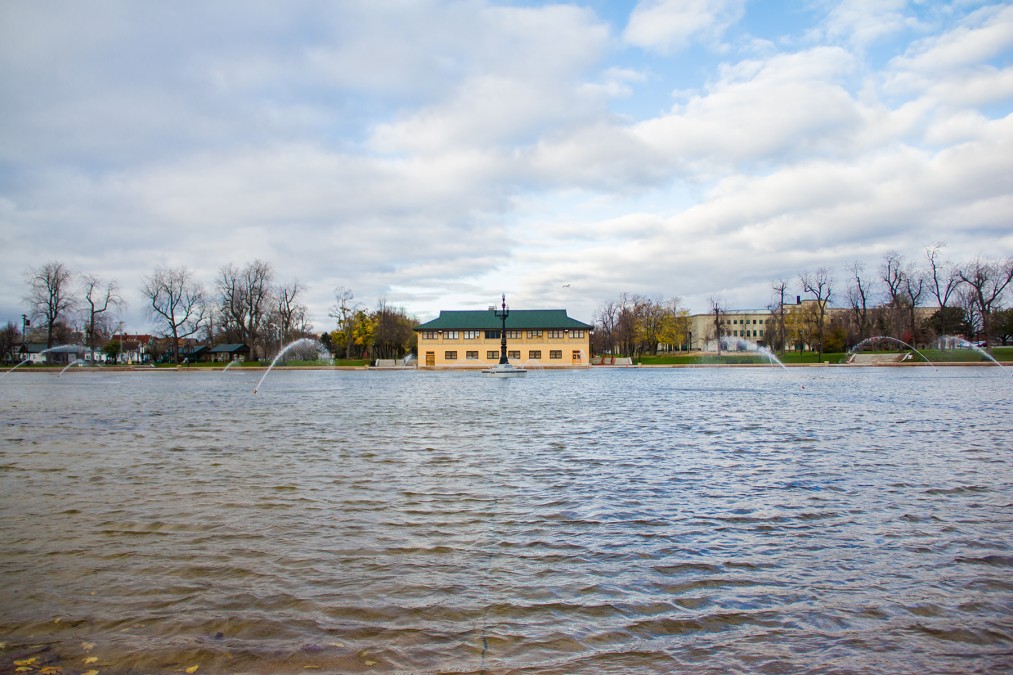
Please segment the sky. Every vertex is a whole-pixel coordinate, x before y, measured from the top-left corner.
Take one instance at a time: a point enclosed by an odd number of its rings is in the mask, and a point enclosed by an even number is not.
[[[602,304],[628,292],[658,299],[679,298],[691,312],[705,312],[714,298],[727,308],[765,308],[778,278],[799,295],[799,273],[824,267],[835,273],[833,304],[844,304],[849,265],[858,261],[872,274],[890,250],[921,264],[927,246],[944,242],[943,258],[955,262],[1013,256],[1013,3],[905,0],[589,0],[567,4],[481,0],[237,1],[152,3],[9,0],[0,4],[0,321],[21,323],[28,271],[50,261],[118,283],[127,304],[120,317],[129,333],[155,330],[140,288],[157,266],[186,266],[210,287],[223,265],[268,261],[278,282],[299,281],[316,329],[331,330],[335,288],[347,287],[366,308],[382,300],[425,321],[446,309],[484,309],[505,293],[512,308],[560,308],[588,323]]]

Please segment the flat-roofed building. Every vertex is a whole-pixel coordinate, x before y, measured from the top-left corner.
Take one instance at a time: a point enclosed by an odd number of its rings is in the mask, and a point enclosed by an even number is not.
[[[768,335],[775,317],[769,309],[730,309],[721,311],[718,317],[718,324],[724,345],[722,349],[736,350],[738,343],[766,346],[768,342]],[[711,314],[695,314],[690,317],[690,326],[687,341],[690,350],[713,351],[717,349],[715,338],[716,334],[715,315]]]
[[[487,367],[499,363],[502,334],[502,320],[493,307],[488,310],[443,310],[437,319],[418,325],[414,330],[418,333],[419,368]],[[569,317],[564,309],[529,310],[510,309],[506,322],[507,356],[510,363],[531,367],[587,367],[590,361],[590,334],[593,326]]]
[[[689,333],[686,341],[690,350],[717,351],[716,334],[721,336],[721,349],[729,351],[751,350],[757,347],[770,347],[772,342],[777,343],[779,312],[775,309],[721,309],[715,325],[715,313],[703,313],[690,316]],[[938,311],[938,307],[893,308],[879,306],[868,308],[870,325],[878,318],[889,322],[895,330],[906,331],[906,340],[912,340],[909,324],[913,320],[916,331]],[[814,349],[814,346],[791,337],[791,316],[795,311],[818,313],[818,306],[815,300],[798,298],[794,304],[784,306],[786,317],[786,330],[789,334],[787,349]],[[847,326],[851,335],[861,334],[854,324],[854,309],[828,306],[825,310],[825,326],[828,331],[834,324]],[[870,327],[866,331],[876,330]]]

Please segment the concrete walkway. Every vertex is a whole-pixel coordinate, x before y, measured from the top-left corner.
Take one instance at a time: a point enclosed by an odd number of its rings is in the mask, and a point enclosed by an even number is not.
[[[895,364],[904,360],[909,356],[905,353],[893,354],[863,354],[859,353],[854,355],[848,359],[847,364],[852,365],[880,365]]]

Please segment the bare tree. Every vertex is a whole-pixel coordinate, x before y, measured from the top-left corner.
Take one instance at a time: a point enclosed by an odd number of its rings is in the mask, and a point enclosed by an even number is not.
[[[885,332],[900,339],[905,317],[904,281],[907,273],[905,259],[898,251],[890,250],[885,255],[879,269],[880,279],[884,283],[885,294],[884,301],[878,313]]]
[[[910,340],[913,344],[917,339],[916,309],[920,302],[925,288],[925,278],[920,274],[909,272],[904,275],[903,284],[903,291],[905,307],[908,313],[908,327],[910,334]]]
[[[659,344],[677,345],[684,342],[689,329],[688,312],[679,306],[679,298],[665,300],[649,298],[624,292],[618,299],[609,301],[600,306],[595,315],[595,328],[592,348],[601,354],[636,356],[645,352],[657,353]]]
[[[95,275],[83,274],[81,278],[85,301],[87,305],[86,332],[89,349],[94,353],[96,346],[97,336],[105,313],[112,308],[118,308],[123,306],[124,302],[119,293],[119,289],[115,280],[104,282]]]
[[[273,270],[270,264],[258,259],[240,269],[231,263],[221,268],[217,282],[218,299],[223,317],[230,326],[238,328],[242,341],[248,343],[252,357],[256,358],[262,330],[266,324],[266,318],[271,308]]]
[[[970,286],[961,282],[956,292],[957,301],[966,319],[966,333],[962,333],[972,340],[976,335],[980,335],[982,331],[981,313],[978,304],[975,292]]]
[[[290,342],[293,337],[293,332],[297,325],[304,322],[308,309],[298,301],[298,296],[305,287],[296,280],[282,285],[275,289],[274,296],[276,300],[276,308],[281,338],[282,342]]]
[[[787,281],[780,279],[773,284],[772,289],[774,293],[774,302],[769,308],[771,312],[777,314],[778,320],[775,331],[768,330],[767,342],[769,347],[780,353],[784,354],[786,342],[785,299],[787,291]],[[771,333],[773,333],[773,340],[771,340]]]
[[[993,311],[998,308],[998,304],[1005,290],[1013,278],[1013,259],[999,262],[977,258],[973,261],[966,263],[957,270],[958,276],[967,289],[971,306],[979,316],[982,336],[988,341],[991,337],[990,317]]]
[[[826,268],[820,268],[814,272],[805,272],[799,277],[803,290],[811,295],[817,304],[818,327],[817,327],[818,361],[822,361],[826,309],[831,297],[833,280],[831,272]]]
[[[176,268],[168,268],[158,267],[153,274],[145,278],[143,292],[150,302],[148,312],[155,319],[163,323],[167,328],[163,335],[172,339],[171,347],[174,361],[179,363],[179,340],[199,332],[204,322],[207,311],[206,295],[203,286],[185,266]]]
[[[617,318],[617,306],[614,300],[608,300],[598,307],[594,315],[595,330],[591,334],[592,346],[592,351],[600,355],[614,354],[614,331]]]
[[[404,308],[389,306],[385,298],[381,298],[378,302],[376,310],[372,318],[375,325],[372,336],[372,353],[379,358],[399,358],[407,354],[410,349],[414,333],[413,328],[418,323],[414,318],[409,316]]]
[[[952,263],[941,261],[940,256],[941,249],[946,245],[942,242],[938,242],[926,248],[926,257],[929,265],[928,274],[928,281],[929,289],[935,298],[940,308],[944,308],[948,306],[949,299],[961,281],[957,273],[957,269]]]
[[[860,262],[856,261],[849,266],[853,282],[848,288],[847,296],[858,331],[858,343],[868,337],[869,315],[868,303],[870,291],[868,278],[864,278],[864,267]]]
[[[73,273],[61,262],[53,261],[26,273],[29,290],[28,295],[24,298],[30,309],[30,317],[42,319],[47,329],[47,349],[52,347],[57,324],[61,317],[76,307],[77,301],[72,288]]]
[[[712,296],[708,301],[711,313],[714,315],[713,334],[717,347],[717,352],[720,357],[722,347],[721,346],[722,329],[721,326],[721,313],[725,311],[722,300],[716,296]]]
[[[639,296],[623,292],[618,301],[618,316],[614,331],[614,339],[617,343],[620,352],[624,355],[635,356],[637,351],[637,340],[638,312],[644,300]]]
[[[961,282],[955,265],[940,260],[941,249],[946,245],[940,241],[926,248],[926,256],[928,264],[927,279],[929,290],[938,303],[939,309],[936,314],[937,322],[937,328],[941,335],[947,335],[960,332],[961,326],[959,311],[949,311],[949,302]]]
[[[0,361],[5,362],[13,362],[17,360],[16,350],[23,342],[23,337],[20,329],[13,321],[8,321],[5,327],[0,330]]]
[[[336,287],[335,292],[335,304],[330,308],[329,315],[335,319],[338,333],[340,333],[345,351],[345,358],[351,358],[354,341],[353,333],[358,312],[362,309],[361,305],[355,301],[353,290],[343,287]]]
[[[886,253],[880,268],[880,272],[881,278],[886,287],[887,295],[887,303],[894,307],[899,307],[902,301],[903,280],[905,275],[904,266],[904,260],[902,255],[896,251],[892,250]]]

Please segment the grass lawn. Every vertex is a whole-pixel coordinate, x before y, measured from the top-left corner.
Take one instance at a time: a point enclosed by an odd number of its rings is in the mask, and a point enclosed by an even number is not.
[[[769,364],[769,360],[761,354],[749,353],[723,352],[720,357],[712,353],[705,354],[693,353],[652,356],[646,355],[639,358],[638,362],[643,365],[706,365]],[[927,349],[919,351],[924,357],[912,351],[912,361],[928,361],[932,363],[975,363],[989,360],[974,349],[938,350]],[[799,364],[815,364],[821,361],[833,364],[844,363],[851,353],[824,353],[820,361],[815,352],[787,352],[777,358],[786,365]],[[1013,346],[993,348],[992,355],[998,361],[1013,361]],[[911,350],[891,351],[877,351],[865,350],[861,353],[874,353],[897,354],[909,352]]]
[[[753,353],[722,352],[720,356],[713,353],[696,353],[652,356],[646,355],[639,358],[638,362],[643,365],[732,365],[753,364],[770,365],[770,361],[765,355]],[[786,364],[795,364],[818,363],[817,354],[812,352],[791,352],[777,357],[780,361]],[[848,355],[839,353],[823,354],[823,360],[832,363],[839,363]]]
[[[277,367],[292,366],[307,366],[328,367],[332,366],[347,367],[362,367],[367,365],[369,361],[358,359],[336,359],[332,360],[291,360],[279,361],[276,365]],[[183,368],[221,369],[229,365],[224,362],[199,362],[188,364],[179,364]],[[270,361],[244,361],[231,366],[232,369],[243,368],[262,368],[270,366]],[[156,365],[160,368],[177,368],[176,364],[169,363]]]

